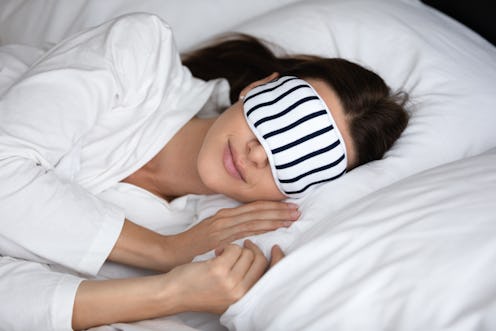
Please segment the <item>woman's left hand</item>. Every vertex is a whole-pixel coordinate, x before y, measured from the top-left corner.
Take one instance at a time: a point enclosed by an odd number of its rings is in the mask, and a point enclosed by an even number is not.
[[[242,205],[238,207],[222,209],[215,214],[182,233],[164,238],[169,252],[174,252],[175,256],[174,264],[178,265],[189,262],[196,256],[226,245],[236,240],[255,235],[275,230],[281,227],[288,227],[301,216],[297,205],[291,203],[268,201],[259,201]]]

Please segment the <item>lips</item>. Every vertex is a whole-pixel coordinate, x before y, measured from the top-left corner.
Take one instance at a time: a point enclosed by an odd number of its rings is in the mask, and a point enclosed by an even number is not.
[[[223,161],[224,167],[230,176],[231,176],[236,179],[243,180],[244,182],[244,179],[241,173],[236,165],[232,150],[229,142],[228,142],[224,150],[223,157]]]

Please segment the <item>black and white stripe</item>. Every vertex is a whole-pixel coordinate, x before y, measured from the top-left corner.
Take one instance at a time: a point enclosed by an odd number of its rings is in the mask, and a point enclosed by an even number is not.
[[[277,184],[282,193],[289,197],[300,197],[311,188],[323,183],[336,179],[346,172],[347,157],[344,141],[326,104],[313,88],[307,82],[296,77],[286,76],[254,88],[244,98],[244,113],[250,127],[266,151],[273,174]]]

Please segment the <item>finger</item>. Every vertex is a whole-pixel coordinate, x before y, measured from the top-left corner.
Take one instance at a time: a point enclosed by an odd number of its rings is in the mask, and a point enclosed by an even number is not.
[[[254,253],[254,258],[249,269],[247,270],[241,283],[244,288],[248,289],[252,287],[261,277],[264,273],[267,268],[269,262],[268,261],[259,247],[249,240],[246,240],[244,244],[245,247],[250,250]]]
[[[282,227],[289,227],[292,223],[298,219],[301,214],[298,210],[286,208],[282,210],[258,210],[235,216],[229,217],[220,217],[218,216],[210,222],[212,231],[216,232],[216,246],[220,244],[226,244],[242,238],[275,230]]]
[[[212,222],[214,225],[218,236],[219,244],[223,244],[231,242],[238,239],[253,235],[275,230],[282,227],[288,227],[292,225],[292,223],[298,219],[300,215],[299,211],[291,211],[287,210],[283,211],[279,210],[280,211],[269,210],[271,211],[257,211],[236,216],[219,218]]]
[[[284,210],[288,209],[292,210],[296,210],[300,207],[293,203],[289,203],[277,201],[257,201],[232,208],[228,208],[222,209],[222,213],[226,216],[231,216],[243,214],[258,210]]]
[[[271,259],[269,264],[269,268],[271,268],[275,265],[286,256],[280,247],[281,246],[275,245],[274,245],[271,250]]]
[[[250,249],[246,249],[246,243],[245,246],[245,250],[244,248],[240,257],[236,262],[232,269],[232,275],[236,281],[236,282],[240,282],[248,271],[252,265],[253,262],[255,258],[255,253]]]
[[[223,235],[222,242],[231,242],[239,239],[272,231],[285,227],[286,228],[292,225],[294,223],[291,221],[267,220],[253,220],[255,221],[245,222],[241,224],[234,225],[224,231]]]
[[[271,222],[284,221],[288,221],[292,222],[297,220],[301,214],[298,210],[286,209],[272,209],[270,210],[255,210],[240,214],[235,216],[225,217],[224,219],[230,218],[229,219],[226,223],[230,227],[235,227],[244,223],[251,223],[244,225],[248,228],[252,227],[256,227],[256,224],[250,224],[254,221],[267,221]]]
[[[224,265],[229,268],[232,268],[240,257],[242,253],[242,249],[239,245],[231,244],[226,246],[225,246],[220,254],[214,259],[219,263],[225,264]]]
[[[291,220],[293,221],[298,219],[301,214],[299,210],[285,208],[283,209],[277,209],[255,210],[251,211],[238,215],[239,219],[254,220],[256,219],[261,220]]]
[[[283,227],[287,228],[293,223],[290,221],[251,221],[253,222],[243,224],[233,227],[224,230],[221,238],[219,239],[221,244],[226,244],[231,243],[237,240],[266,233],[272,231],[276,230]]]
[[[214,250],[215,256],[219,256],[222,255],[222,254],[224,251],[225,246],[224,245],[219,247],[218,247]]]

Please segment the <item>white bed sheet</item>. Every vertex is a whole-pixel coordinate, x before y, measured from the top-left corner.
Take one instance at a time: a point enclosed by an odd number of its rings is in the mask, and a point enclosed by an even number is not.
[[[496,146],[494,82],[496,78],[496,48],[460,24],[414,0],[352,0],[258,1],[242,6],[220,0],[210,7],[193,0],[182,3],[172,1],[116,2],[82,1],[66,2],[3,1],[0,5],[0,42],[24,42],[39,46],[54,42],[80,29],[137,9],[159,14],[172,24],[181,49],[186,49],[217,33],[233,29],[255,35],[277,43],[289,51],[343,57],[356,61],[380,73],[392,87],[405,89],[411,96],[411,122],[404,135],[384,159],[359,168],[299,201],[304,216],[293,227],[253,238],[266,252],[273,243],[280,243],[289,255],[241,300],[230,308],[221,320],[231,330],[435,330],[446,328],[454,330],[496,330],[495,281],[491,277],[495,260],[494,237],[496,184],[495,151],[471,158]],[[187,314],[182,316],[99,328],[103,330],[211,330],[222,329],[215,316],[197,318]],[[234,205],[233,201],[217,196],[187,201],[196,209],[198,221],[222,207]],[[189,211],[185,211],[185,217],[171,228],[162,231],[178,231],[189,225]],[[158,219],[163,211],[155,202],[148,215],[135,215]],[[133,272],[117,268],[112,271],[114,276],[125,276]],[[454,161],[454,163],[417,175],[421,171]],[[130,186],[120,193],[141,194]],[[10,78],[23,69],[21,60],[13,72]],[[22,20],[32,24],[19,29]],[[235,23],[251,19],[235,28]]]
[[[25,72],[30,65],[44,53],[44,51],[36,47],[17,44],[8,45],[0,46],[0,96],[4,93],[7,88]]]

